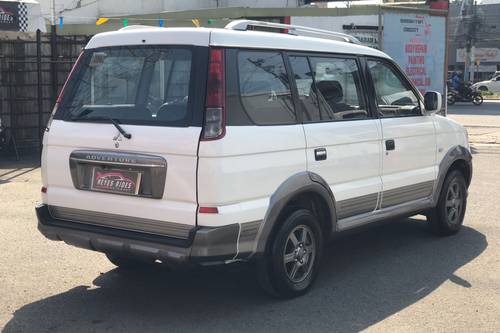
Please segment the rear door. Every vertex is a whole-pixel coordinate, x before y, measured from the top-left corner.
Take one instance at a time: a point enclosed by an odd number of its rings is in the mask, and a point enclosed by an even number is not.
[[[385,208],[424,198],[431,195],[437,173],[436,158],[436,138],[433,117],[422,112],[422,106],[417,93],[406,78],[392,62],[380,59],[367,59],[367,67],[373,83],[374,100],[379,114],[383,134],[382,143],[382,177],[383,189],[381,207]]]
[[[66,87],[61,101],[45,139],[43,158],[44,183],[48,190],[44,200],[61,217],[97,224],[112,224],[119,220],[121,224],[111,226],[120,228],[184,238],[188,236],[189,229],[196,224],[196,212],[197,208],[196,185],[197,152],[201,129],[204,95],[205,89],[208,48],[195,46],[149,46],[114,47],[85,50]]]
[[[298,103],[303,111],[303,125],[306,136],[307,169],[319,175],[329,184],[337,202],[337,215],[340,220],[359,215],[371,213],[376,210],[381,184],[380,147],[381,133],[379,121],[371,115],[367,108],[359,63],[355,57],[345,56],[307,56],[290,54],[289,59],[298,93]]]

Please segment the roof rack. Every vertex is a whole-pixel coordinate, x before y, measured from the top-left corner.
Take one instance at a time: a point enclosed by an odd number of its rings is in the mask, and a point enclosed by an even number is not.
[[[350,35],[342,33],[319,29],[302,26],[268,22],[252,20],[235,20],[226,25],[225,28],[233,30],[246,31],[250,26],[255,27],[259,27],[280,29],[284,29],[288,31],[288,34],[299,35],[298,31],[299,32],[304,32],[321,36],[328,39],[333,39],[345,42],[356,44],[361,44],[361,42],[356,38]]]

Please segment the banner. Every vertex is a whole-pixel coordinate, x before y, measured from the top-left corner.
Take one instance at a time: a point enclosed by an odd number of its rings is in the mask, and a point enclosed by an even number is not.
[[[46,25],[43,17],[41,14],[40,4],[34,1],[30,2],[24,2],[4,1],[0,0],[0,31],[34,32],[39,28],[42,32],[46,32]]]
[[[20,31],[19,22],[19,6],[17,2],[12,2],[0,1],[0,31]]]
[[[383,14],[383,21],[384,25],[383,34],[383,51],[392,57],[422,93],[429,90],[437,91],[443,93],[445,89],[444,75],[446,38],[445,33],[445,18],[440,16],[432,16],[425,14],[408,14],[387,12]]]
[[[474,56],[475,60],[478,60],[482,62],[500,62],[500,49],[498,48],[475,48],[474,52]],[[459,49],[457,49],[456,54],[456,61],[459,62],[464,62],[464,61],[466,57],[466,50],[463,48]]]

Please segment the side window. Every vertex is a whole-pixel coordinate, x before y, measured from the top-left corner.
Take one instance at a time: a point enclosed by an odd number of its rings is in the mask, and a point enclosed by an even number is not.
[[[390,117],[417,116],[421,115],[419,100],[412,90],[410,84],[400,77],[391,66],[382,61],[374,60],[368,60],[368,65],[375,90],[376,100],[378,107],[380,116],[385,118]]]
[[[280,52],[246,51],[239,51],[237,58],[238,80],[240,100],[244,110],[250,119],[257,125],[286,124],[291,124],[296,123],[296,118],[292,101],[290,88],[283,58]]]
[[[289,56],[289,59],[297,89],[299,101],[303,107],[304,113],[304,122],[314,122],[320,120],[320,114],[318,100],[315,87],[314,88],[313,74],[308,61],[307,57],[299,56]]]
[[[314,79],[313,91],[317,96],[319,107],[318,112],[314,115],[310,121],[332,121],[341,120],[364,119],[368,118],[368,114],[365,107],[362,92],[358,66],[355,59],[309,57],[310,62]]]

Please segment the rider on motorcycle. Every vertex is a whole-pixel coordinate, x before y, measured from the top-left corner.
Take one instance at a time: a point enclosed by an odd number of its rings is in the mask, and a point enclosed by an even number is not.
[[[462,84],[462,80],[457,72],[454,72],[451,79],[452,84],[452,88],[456,91],[460,91],[459,90]]]
[[[454,72],[451,78],[451,88],[447,96],[449,106],[453,104],[457,101],[471,102],[476,105],[482,105],[483,99],[480,93],[474,91],[471,87],[471,83],[467,81],[467,83],[463,81],[458,73]]]

